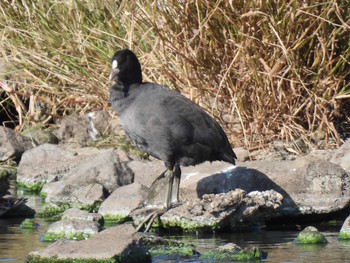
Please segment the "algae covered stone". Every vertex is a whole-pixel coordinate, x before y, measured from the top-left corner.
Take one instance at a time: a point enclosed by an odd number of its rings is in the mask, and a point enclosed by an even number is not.
[[[320,232],[319,232],[317,228],[310,226],[309,226],[302,230],[297,237],[294,242],[297,244],[323,244],[328,243],[328,242],[324,235]]]
[[[37,228],[38,226],[37,222],[36,224],[32,219],[26,219],[20,224],[20,228],[23,229],[29,229],[33,230]]]
[[[345,240],[350,240],[350,216],[348,216],[344,222],[341,229],[338,237],[340,238],[338,239]]]

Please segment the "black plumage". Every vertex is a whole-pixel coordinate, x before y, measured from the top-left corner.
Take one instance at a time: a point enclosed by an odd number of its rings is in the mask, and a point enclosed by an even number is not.
[[[138,148],[163,161],[170,175],[167,197],[164,205],[167,210],[173,202],[178,202],[178,193],[181,173],[180,166],[196,165],[205,161],[223,161],[235,164],[236,157],[224,132],[218,123],[196,104],[179,93],[159,84],[142,82],[141,66],[135,54],[127,48],[116,52],[112,58],[112,70],[109,78],[116,82],[110,89],[110,102],[120,117],[126,133]]]

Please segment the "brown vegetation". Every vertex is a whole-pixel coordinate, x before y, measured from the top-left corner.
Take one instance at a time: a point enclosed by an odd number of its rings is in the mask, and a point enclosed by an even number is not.
[[[327,148],[341,144],[343,139],[350,135],[350,2],[343,0],[333,1],[237,1],[215,0],[184,1],[178,0],[156,1],[100,1],[96,0],[86,1],[44,1],[22,0],[0,5],[0,52],[1,60],[11,64],[9,79],[1,81],[0,98],[0,111],[8,113],[9,106],[14,106],[19,130],[35,121],[48,124],[66,114],[81,113],[97,109],[110,109],[108,102],[108,76],[111,56],[117,49],[127,47],[135,51],[140,58],[146,80],[165,84],[178,90],[204,107],[222,123],[232,143],[236,146],[256,147],[277,139],[292,141],[299,137],[313,147]]]

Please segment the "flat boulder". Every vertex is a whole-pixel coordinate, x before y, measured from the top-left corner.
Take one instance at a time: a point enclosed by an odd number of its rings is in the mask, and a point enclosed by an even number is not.
[[[202,197],[205,194],[212,194],[225,193],[233,189],[241,189],[249,193],[253,191],[261,191],[274,190],[283,195],[283,203],[282,208],[273,212],[273,216],[296,216],[301,215],[324,214],[340,211],[350,205],[350,177],[348,173],[338,165],[326,160],[330,154],[317,153],[291,160],[277,161],[252,161],[239,163],[237,167],[233,167],[223,163],[215,163],[211,164],[207,163],[194,167],[186,167],[183,171],[183,178],[181,185],[182,196],[184,200],[189,200]]]
[[[125,224],[109,228],[100,232],[89,239],[80,241],[64,240],[60,240],[47,247],[46,248],[31,252],[28,257],[27,262],[48,262],[53,259],[63,262],[84,262],[97,262],[103,260],[115,260],[115,262],[126,263],[151,262],[151,258],[144,245],[140,234],[129,224]]]
[[[131,211],[132,211],[141,205],[147,196],[148,188],[138,183],[134,182],[134,183],[117,188],[106,200],[104,200],[100,207],[98,212],[103,215],[106,221],[111,221],[122,222],[128,219]]]
[[[53,144],[44,144],[26,151],[23,155],[17,170],[17,181],[22,185],[28,188],[38,188],[40,189],[43,184],[60,180],[63,177],[74,167],[78,165],[84,158],[75,151],[66,149],[60,146]]]

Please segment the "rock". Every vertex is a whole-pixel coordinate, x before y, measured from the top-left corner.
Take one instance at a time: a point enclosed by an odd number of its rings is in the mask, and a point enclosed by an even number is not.
[[[111,121],[109,114],[105,111],[98,111],[85,114],[82,116],[68,116],[63,119],[58,130],[56,131],[56,135],[62,143],[77,143],[78,145],[85,146],[89,145],[93,143],[97,140],[102,137],[108,136],[111,132],[116,130],[120,130],[120,125],[118,121]]]
[[[328,242],[324,235],[320,232],[319,232],[317,228],[311,226],[309,226],[304,229],[304,230],[301,231],[294,241],[297,244],[323,244],[328,243]]]
[[[17,180],[19,184],[33,190],[40,190],[43,184],[60,180],[65,175],[74,167],[78,165],[83,159],[75,151],[67,150],[57,145],[49,144],[44,144],[27,151],[23,155],[18,167],[17,174]]]
[[[262,221],[267,218],[271,212],[279,208],[282,204],[282,195],[272,190],[261,193],[256,192],[247,194],[246,192],[240,189],[236,189],[226,193],[216,194],[206,194],[200,199],[196,199],[185,203],[167,211],[160,217],[163,228],[180,228],[188,231],[192,231],[200,229],[204,230],[208,229],[213,230],[228,228],[235,229],[244,225],[244,223]],[[151,212],[147,209],[134,210],[132,214],[135,224],[138,224]]]
[[[267,259],[267,252],[264,251],[256,247],[254,247],[247,249],[242,249],[237,244],[229,243],[221,246],[214,250],[208,251],[202,254],[199,259],[204,262],[230,262],[245,261],[243,262],[250,261],[263,261]]]
[[[46,195],[45,201],[60,204],[67,203],[74,207],[89,209],[89,210],[96,205],[98,205],[111,193],[118,187],[129,184],[133,182],[133,172],[128,168],[126,164],[120,161],[117,152],[114,150],[110,149],[108,150],[104,150],[93,156],[87,158],[75,167],[69,170],[66,176],[59,181],[46,184],[41,191]]]
[[[241,162],[248,161],[250,157],[250,152],[246,149],[242,147],[238,147],[240,148],[234,148],[234,152],[235,152],[238,159],[237,160]]]
[[[47,262],[52,259],[68,262],[83,262],[84,260],[88,262],[96,262],[100,260],[115,260],[115,262],[131,263],[144,262],[151,262],[150,256],[146,250],[141,239],[141,235],[129,224],[125,224],[109,228],[100,232],[89,239],[80,241],[62,240],[57,241],[46,248],[36,251],[30,252],[27,262]]]
[[[104,220],[103,216],[99,213],[90,213],[86,211],[75,208],[71,208],[67,210],[62,214],[62,219],[70,220],[74,220],[87,221],[96,222],[100,225],[102,226],[104,222]]]
[[[85,220],[69,219],[62,219],[51,224],[46,232],[43,236],[43,241],[54,241],[63,238],[69,239],[80,240],[86,239],[96,234],[100,231],[101,227],[97,222]]]
[[[253,191],[264,191],[272,189],[283,195],[283,204],[282,208],[273,212],[273,217],[282,216],[288,216],[324,214],[340,211],[350,204],[350,176],[339,166],[323,159],[325,155],[309,155],[311,156],[300,157],[293,161],[255,161],[245,162],[236,167],[231,169],[227,164],[204,164],[193,167],[187,167],[183,169],[183,177],[180,188],[182,192],[182,196],[183,200],[189,200],[203,196],[205,194],[211,194],[224,193],[234,189],[242,189],[249,193]]]
[[[182,257],[185,261],[192,257],[198,256],[199,253],[196,250],[195,245],[186,243],[176,240],[167,239],[153,235],[148,233],[141,236],[143,241],[144,241],[145,245],[152,257],[152,261],[155,262],[161,261],[162,262],[173,260],[176,260],[176,262],[181,262]]]
[[[344,222],[341,228],[338,238],[344,240],[350,240],[350,216],[348,216]]]
[[[350,139],[347,139],[343,145],[334,151],[334,153],[330,160],[332,162],[339,165],[345,170],[349,172],[350,172]]]
[[[47,143],[52,144],[56,144],[58,143],[58,139],[50,130],[46,130],[40,125],[36,125],[38,126],[34,126],[30,127],[22,132],[22,134],[30,138],[31,140],[36,146],[39,145]]]
[[[147,196],[148,188],[138,183],[134,182],[134,183],[124,186],[117,188],[101,205],[98,212],[104,216],[105,220],[110,221],[122,222],[126,221],[129,217],[130,212],[140,206],[143,202]]]
[[[0,126],[0,161],[6,161],[10,159],[10,158],[14,158],[17,160],[19,160],[24,152],[29,149],[33,147],[31,139],[18,133],[11,129],[7,128],[3,126]]]

